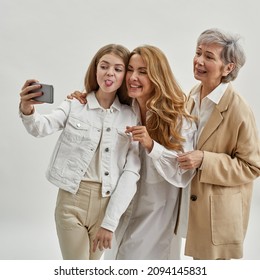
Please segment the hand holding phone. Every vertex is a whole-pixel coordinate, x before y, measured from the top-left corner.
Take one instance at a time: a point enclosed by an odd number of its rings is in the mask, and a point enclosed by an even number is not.
[[[33,90],[28,93],[42,92],[42,95],[34,98],[32,98],[36,101],[47,103],[53,103],[54,100],[53,95],[54,89],[52,85],[43,84],[39,84],[41,85],[41,88],[34,90]],[[33,83],[30,85],[34,85],[39,83]]]

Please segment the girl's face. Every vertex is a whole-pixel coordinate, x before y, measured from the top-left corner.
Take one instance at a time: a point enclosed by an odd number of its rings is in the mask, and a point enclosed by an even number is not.
[[[224,65],[221,59],[221,54],[223,47],[216,44],[212,44],[206,45],[202,44],[197,47],[196,53],[193,60],[194,71],[194,75],[195,79],[200,80],[202,84],[213,89],[219,85],[223,76],[227,76],[230,72],[230,65]]]
[[[141,103],[146,104],[147,100],[153,95],[154,87],[154,86],[148,76],[147,72],[147,68],[145,63],[142,58],[139,54],[135,54],[131,56],[128,66],[126,76],[126,82],[128,93],[129,96],[137,99],[138,103],[143,102]]]
[[[120,57],[114,54],[104,54],[106,55],[102,56],[97,65],[97,69],[96,74],[97,82],[99,86],[99,91],[101,90],[102,92],[107,93],[115,93],[122,84],[123,81],[125,76],[125,71],[126,71],[124,62],[123,61]]]

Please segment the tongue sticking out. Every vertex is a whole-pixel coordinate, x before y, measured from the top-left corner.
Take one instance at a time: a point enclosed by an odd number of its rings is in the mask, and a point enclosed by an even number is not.
[[[106,86],[110,86],[114,83],[112,81],[108,80],[105,81]]]

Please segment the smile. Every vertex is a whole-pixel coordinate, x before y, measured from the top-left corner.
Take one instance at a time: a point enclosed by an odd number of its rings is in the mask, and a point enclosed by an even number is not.
[[[128,85],[131,87],[129,88],[141,88],[143,86],[137,85],[130,85],[132,84]]]

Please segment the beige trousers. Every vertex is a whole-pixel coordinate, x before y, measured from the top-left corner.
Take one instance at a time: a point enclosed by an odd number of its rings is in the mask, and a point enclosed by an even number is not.
[[[55,217],[57,233],[62,254],[64,260],[99,260],[102,256],[103,252],[97,249],[95,253],[92,253],[93,241],[103,219],[109,199],[109,197],[101,197],[101,183],[85,182],[82,181],[79,188],[78,192],[75,194],[59,189],[55,212]]]

